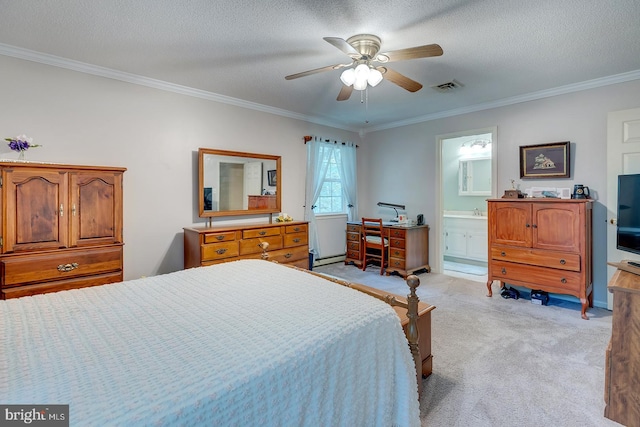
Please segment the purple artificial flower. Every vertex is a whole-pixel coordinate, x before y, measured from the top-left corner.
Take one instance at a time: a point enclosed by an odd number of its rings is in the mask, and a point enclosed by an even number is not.
[[[8,143],[9,148],[14,151],[21,152],[25,151],[32,147],[38,147],[41,145],[32,144],[32,138],[30,138],[25,135],[20,135],[14,138],[4,138]]]

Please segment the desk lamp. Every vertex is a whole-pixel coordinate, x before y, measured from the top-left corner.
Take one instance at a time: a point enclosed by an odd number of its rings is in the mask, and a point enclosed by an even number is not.
[[[384,207],[392,208],[394,209],[396,213],[396,217],[395,219],[390,221],[398,222],[398,210],[396,209],[400,209],[405,210],[405,205],[395,204],[391,203],[379,202],[378,201],[377,206]]]

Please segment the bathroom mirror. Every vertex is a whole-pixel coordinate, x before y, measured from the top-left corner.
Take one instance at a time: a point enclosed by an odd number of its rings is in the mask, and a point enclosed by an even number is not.
[[[491,158],[484,157],[482,158],[465,159],[459,161],[458,177],[459,179],[458,194],[462,196],[491,196],[492,192],[491,179]]]
[[[281,156],[199,148],[198,154],[199,180],[198,184],[199,204],[199,217],[207,217],[264,214],[280,212],[281,202]]]

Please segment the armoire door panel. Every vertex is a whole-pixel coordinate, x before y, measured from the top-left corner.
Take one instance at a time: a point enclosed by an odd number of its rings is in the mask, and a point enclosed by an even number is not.
[[[573,205],[561,204],[559,205],[544,205],[542,206],[534,205],[533,210],[534,224],[533,245],[535,248],[570,252],[579,252],[580,234],[581,226],[580,213],[581,205]]]
[[[71,246],[79,246],[92,244],[117,243],[122,242],[122,226],[120,217],[117,213],[122,210],[121,202],[122,188],[122,175],[118,173],[102,172],[85,172],[81,173],[72,173],[70,177],[71,199],[72,208],[70,242]]]
[[[53,171],[19,170],[7,170],[4,179],[6,190],[6,212],[4,222],[5,232],[3,246],[3,253],[22,251],[62,248],[68,246],[68,228],[66,198],[67,200],[67,174]]]

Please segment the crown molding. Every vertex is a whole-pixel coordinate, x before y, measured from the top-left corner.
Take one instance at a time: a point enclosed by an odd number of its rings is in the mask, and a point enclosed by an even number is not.
[[[596,88],[630,81],[640,79],[640,69],[628,72],[554,88],[498,100],[431,114],[360,130],[362,132],[367,133],[421,123],[442,118],[451,117],[474,112],[507,106],[530,101]]]
[[[561,95],[605,86],[640,79],[640,69],[628,72],[531,93],[426,115],[367,128],[357,128],[343,125],[315,116],[309,116],[282,109],[264,105],[185,86],[175,84],[160,80],[69,59],[0,43],[0,55],[3,55],[112,79],[184,95],[258,111],[330,127],[359,133],[362,138],[368,133],[426,122],[433,120],[450,117]]]
[[[264,105],[206,91],[134,74],[56,56],[0,43],[0,55],[7,56],[80,72],[152,88],[207,100],[272,114],[285,117],[354,132],[358,132],[359,128],[338,125],[330,121],[318,117],[305,115],[286,110]]]

